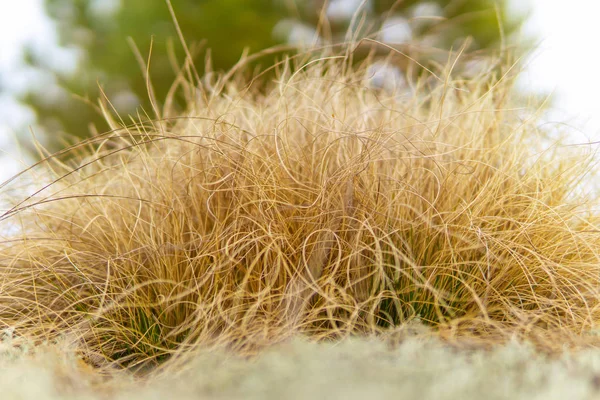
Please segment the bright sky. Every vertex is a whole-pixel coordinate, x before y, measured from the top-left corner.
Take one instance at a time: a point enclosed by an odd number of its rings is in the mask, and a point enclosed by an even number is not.
[[[29,80],[33,79],[32,74],[20,62],[24,45],[29,41],[35,41],[36,45],[51,47],[56,37],[51,25],[44,16],[42,5],[42,0],[22,0],[16,1],[0,0],[0,54],[0,88],[12,92],[20,92]],[[24,165],[14,143],[14,130],[19,127],[33,122],[33,113],[19,105],[11,95],[0,91],[0,182],[18,172]]]
[[[597,40],[600,36],[600,22],[596,21],[600,13],[600,0],[530,0],[533,8],[533,16],[526,28],[543,38],[538,51],[531,59],[528,73],[524,75],[521,82],[524,88],[554,91],[557,98],[557,104],[563,113],[553,115],[553,120],[566,121],[575,126],[581,126],[584,135],[573,135],[577,142],[585,136],[592,140],[600,140],[600,59]],[[51,24],[44,16],[42,6],[43,0],[22,0],[16,1],[0,0],[0,84],[6,89],[18,92],[29,82],[38,82],[39,77],[29,71],[19,62],[22,52],[22,46],[29,41],[33,41],[34,45],[46,51],[47,57],[59,66],[69,64],[61,60],[72,58],[74,54],[52,50],[52,44],[56,37]],[[19,106],[10,95],[0,95],[0,148],[10,154],[0,158],[0,182],[18,170],[20,157],[11,143],[12,133],[16,127],[31,123],[33,115]],[[522,8],[526,0],[511,0],[516,8]],[[569,115],[578,119],[569,119]]]
[[[562,121],[572,116],[577,119],[570,122],[576,126],[580,126],[585,136],[594,141],[600,140],[600,79],[598,78],[600,70],[600,58],[598,42],[600,35],[600,23],[598,19],[600,12],[600,0],[532,0],[533,16],[525,29],[535,33],[542,38],[538,51],[532,56],[528,73],[522,77],[522,84],[527,88],[554,91],[557,106],[560,112],[556,113],[553,119]],[[523,0],[513,0],[518,3]],[[574,135],[580,138],[584,135]]]

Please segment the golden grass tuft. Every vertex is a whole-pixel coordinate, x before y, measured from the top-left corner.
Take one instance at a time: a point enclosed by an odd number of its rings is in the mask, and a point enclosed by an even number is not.
[[[50,156],[34,168],[49,181],[30,197],[22,195],[1,219],[3,229],[17,229],[0,244],[0,324],[27,338],[72,337],[90,360],[128,365],[157,361],[204,345],[223,344],[247,353],[300,332],[316,339],[335,339],[354,334],[377,334],[417,318],[451,337],[527,337],[532,331],[574,338],[594,328],[600,319],[600,236],[594,202],[576,191],[593,164],[593,156],[582,148],[540,145],[547,137],[534,116],[524,120],[511,99],[512,77],[493,72],[468,80],[453,77],[449,66],[407,88],[387,90],[370,87],[368,74],[371,57],[357,67],[344,52],[297,64],[281,63],[274,81],[261,90],[235,77],[205,78],[186,114],[121,126],[68,151],[77,161],[63,161],[60,154]]]

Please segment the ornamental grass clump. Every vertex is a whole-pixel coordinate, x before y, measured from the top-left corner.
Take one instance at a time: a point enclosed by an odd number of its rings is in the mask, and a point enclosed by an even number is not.
[[[105,111],[115,130],[43,160],[31,170],[38,173],[34,191],[20,195],[1,219],[2,229],[12,231],[0,245],[0,323],[18,336],[42,340],[66,337],[94,364],[130,366],[157,361],[201,347],[221,344],[247,354],[295,334],[330,340],[357,334],[378,334],[418,319],[445,337],[501,338],[552,335],[571,339],[593,329],[600,320],[600,235],[594,201],[581,190],[595,160],[585,148],[552,144],[534,116],[516,108],[511,96],[512,74],[499,68],[466,81],[452,73],[452,63],[404,86],[377,88],[370,83],[371,57],[356,66],[350,50],[278,64],[273,81],[243,80],[243,73],[208,74],[195,85],[180,78],[179,89],[188,94],[189,108],[181,114],[155,106],[153,118],[140,117],[128,124]],[[5,191],[20,180],[16,178],[4,186]]]

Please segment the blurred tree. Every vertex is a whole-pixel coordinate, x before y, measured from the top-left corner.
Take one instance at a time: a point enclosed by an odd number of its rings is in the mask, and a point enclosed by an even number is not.
[[[180,26],[188,44],[204,42],[204,48],[210,48],[213,67],[218,70],[230,68],[238,59],[245,47],[254,52],[286,41],[296,44],[306,44],[317,37],[321,40],[341,41],[349,27],[354,10],[360,7],[364,12],[364,24],[354,23],[360,37],[381,30],[376,38],[394,45],[411,42],[437,49],[449,49],[468,36],[473,37],[472,50],[487,48],[498,43],[501,32],[508,33],[517,27],[522,18],[506,15],[505,0],[441,0],[424,2],[416,0],[193,0],[171,0]],[[23,100],[35,109],[40,125],[48,131],[66,133],[75,138],[82,138],[93,132],[103,132],[109,128],[96,106],[100,85],[120,115],[134,114],[140,105],[147,111],[151,110],[145,78],[128,39],[132,37],[143,59],[147,61],[152,40],[150,72],[155,95],[158,100],[164,99],[176,75],[175,69],[183,62],[184,54],[166,3],[162,0],[44,0],[47,12],[57,24],[61,45],[75,50],[79,56],[76,70],[66,72],[58,70],[52,61],[32,51],[27,56],[29,63],[51,73],[59,90],[33,88]],[[58,136],[49,138],[50,149],[58,149]],[[316,27],[324,15],[328,21],[317,31]],[[201,57],[195,59],[198,69],[204,64]],[[275,58],[261,60],[263,67]],[[176,62],[169,58],[169,54],[175,54]]]
[[[50,61],[30,51],[27,57],[30,64],[52,73],[55,81],[62,90],[49,91],[44,88],[33,88],[23,100],[36,111],[40,125],[48,131],[66,133],[77,138],[89,136],[91,127],[99,133],[109,128],[95,105],[100,94],[99,85],[121,115],[133,114],[140,104],[150,113],[146,81],[128,38],[132,38],[146,63],[152,43],[150,74],[156,98],[164,99],[177,74],[168,56],[171,48],[180,67],[185,57],[166,3],[161,0],[92,0],[45,0],[47,14],[56,21],[61,45],[78,49],[79,59],[75,73],[64,73],[53,68]],[[182,31],[190,44],[205,41],[205,47],[212,48],[212,61],[215,69],[229,68],[238,60],[244,48],[257,51],[277,43],[272,37],[272,28],[283,16],[281,9],[272,6],[272,0],[171,0]],[[57,137],[49,139],[51,148],[57,149]],[[197,64],[204,64],[202,59]]]

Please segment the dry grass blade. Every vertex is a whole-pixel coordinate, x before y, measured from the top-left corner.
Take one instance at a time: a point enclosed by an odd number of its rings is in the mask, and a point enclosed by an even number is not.
[[[511,82],[507,73],[498,79],[491,74],[467,81],[447,75],[443,85],[425,77],[415,84],[415,93],[375,89],[369,85],[370,58],[358,66],[333,53],[300,64],[281,66],[276,81],[264,90],[254,90],[234,72],[215,86],[205,85],[205,104],[198,97],[184,116],[126,127],[102,138],[99,147],[78,148],[79,163],[74,167],[51,158],[36,167],[52,181],[3,216],[2,226],[20,228],[0,245],[0,323],[21,335],[36,338],[72,337],[83,352],[97,364],[136,365],[154,363],[201,346],[222,344],[247,354],[299,331],[316,339],[382,332],[418,318],[447,337],[505,338],[509,336],[579,338],[600,320],[600,240],[595,203],[572,190],[592,166],[593,156],[580,149],[550,146],[538,152],[543,134],[533,118],[522,122],[510,101]]]

